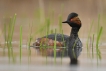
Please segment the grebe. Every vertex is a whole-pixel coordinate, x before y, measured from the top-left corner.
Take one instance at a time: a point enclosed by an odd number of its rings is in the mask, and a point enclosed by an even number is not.
[[[62,34],[56,34],[56,46],[59,47],[64,47],[65,46],[68,50],[68,56],[70,57],[71,61],[71,62],[76,61],[82,50],[82,43],[79,38],[78,34],[79,30],[80,29],[82,24],[79,18],[77,13],[73,12],[69,14],[67,20],[61,23],[67,23],[71,28],[72,26],[70,36]],[[49,34],[51,35],[44,36],[35,40],[37,41],[32,45],[35,46],[40,46],[40,43],[45,44],[43,45],[54,46],[55,34]],[[63,39],[64,37],[64,41],[63,43]]]

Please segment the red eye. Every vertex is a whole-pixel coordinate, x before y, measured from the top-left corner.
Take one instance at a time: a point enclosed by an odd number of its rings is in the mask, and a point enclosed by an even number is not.
[[[70,21],[71,23],[73,19],[70,19]]]

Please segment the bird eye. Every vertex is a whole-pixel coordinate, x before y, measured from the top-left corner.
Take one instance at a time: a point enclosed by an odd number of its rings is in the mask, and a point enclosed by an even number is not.
[[[70,19],[70,22],[74,21],[72,20],[74,19]]]

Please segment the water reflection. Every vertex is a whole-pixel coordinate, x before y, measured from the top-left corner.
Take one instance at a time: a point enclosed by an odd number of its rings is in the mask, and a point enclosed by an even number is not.
[[[93,59],[91,63],[91,60],[88,58],[86,58],[86,52],[84,48],[84,50],[78,59],[79,60],[74,60],[70,61],[69,57],[63,57],[62,60],[62,65],[61,62],[61,57],[59,58],[60,57],[56,57],[56,64],[54,64],[54,57],[52,57],[48,56],[47,61],[47,65],[46,62],[46,57],[40,56],[42,55],[38,56],[40,55],[35,56],[35,52],[33,48],[32,49],[31,62],[28,66],[28,57],[24,55],[22,58],[22,62],[20,65],[19,59],[20,59],[17,55],[16,58],[16,64],[11,64],[13,63],[7,64],[10,62],[8,62],[9,60],[7,56],[6,57],[2,56],[1,55],[0,62],[0,71],[90,71],[90,70],[93,71],[105,71],[106,69],[106,63],[105,59],[106,61],[105,54],[106,52],[104,51],[101,53],[104,54],[103,58],[100,62],[97,68],[97,59]],[[17,52],[18,54],[18,48],[16,48],[15,47],[14,52]],[[26,48],[23,48],[23,51],[24,53],[27,52]],[[8,52],[7,49],[6,52]],[[18,70],[17,69],[18,67]],[[28,69],[29,67],[29,70]]]
[[[70,62],[71,67],[73,65],[78,65],[79,61],[76,59],[71,59]]]

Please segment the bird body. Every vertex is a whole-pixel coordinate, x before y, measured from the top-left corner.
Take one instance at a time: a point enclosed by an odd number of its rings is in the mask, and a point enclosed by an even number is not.
[[[57,34],[52,34],[45,36],[42,37],[37,39],[36,43],[34,43],[35,47],[38,41],[40,46],[41,41],[42,39],[45,43],[46,40],[47,43],[45,44],[51,45],[49,44],[54,44],[54,42],[53,42],[55,39],[55,35],[56,35],[56,40],[57,42],[55,43],[61,47],[64,46],[63,44],[65,44],[66,48],[68,49],[67,53],[68,51],[68,56],[69,56],[71,60],[76,59],[77,59],[80,54],[82,50],[82,44],[81,40],[80,40],[78,35],[79,29],[80,29],[82,24],[81,23],[80,18],[79,20],[78,14],[73,12],[74,13],[70,13],[66,21],[62,22],[63,23],[67,23],[71,28],[70,36],[62,34]],[[53,43],[48,43],[51,42]],[[64,38],[64,42],[63,40]]]

